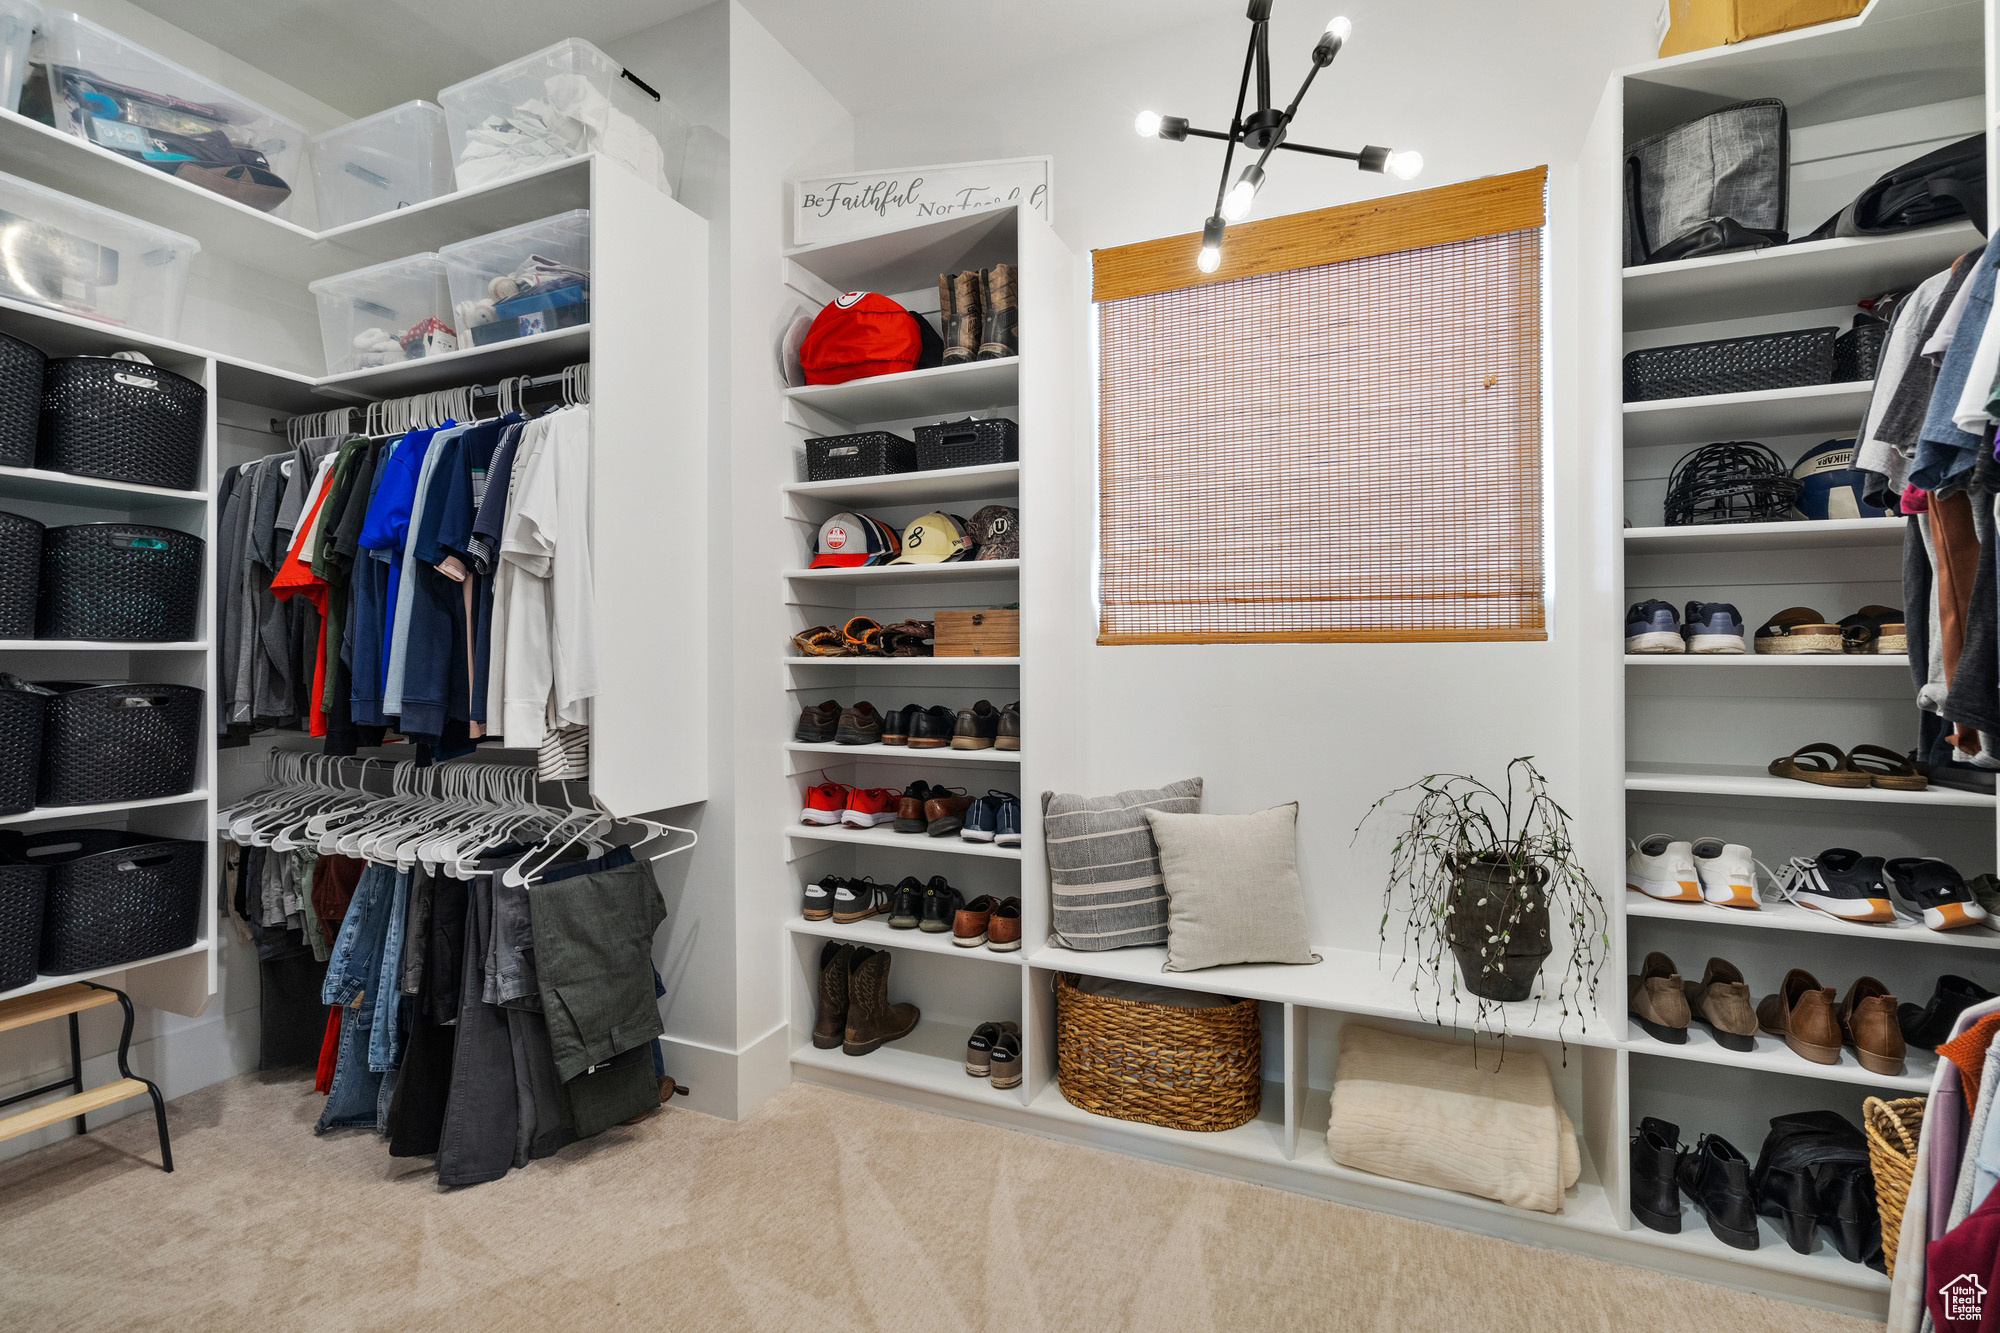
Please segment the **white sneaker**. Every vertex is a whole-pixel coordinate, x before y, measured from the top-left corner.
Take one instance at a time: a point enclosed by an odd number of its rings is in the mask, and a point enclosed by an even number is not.
[[[1710,904],[1734,908],[1755,909],[1759,908],[1754,859],[1750,848],[1737,844],[1729,844],[1718,838],[1703,838],[1692,843],[1691,853],[1698,872],[1702,899]]]
[[[1660,900],[1695,902],[1703,901],[1697,868],[1689,841],[1671,839],[1668,835],[1653,835],[1636,845],[1628,844],[1627,884],[1629,888]]]

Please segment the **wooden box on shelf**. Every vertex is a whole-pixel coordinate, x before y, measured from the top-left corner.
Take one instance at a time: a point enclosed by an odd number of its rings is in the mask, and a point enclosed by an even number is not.
[[[983,610],[979,611],[939,611],[935,616],[934,652],[937,657],[1013,657],[1019,655],[1020,623],[1018,610]]]

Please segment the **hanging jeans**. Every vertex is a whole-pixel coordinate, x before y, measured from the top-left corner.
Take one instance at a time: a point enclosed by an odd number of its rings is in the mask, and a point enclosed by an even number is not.
[[[411,873],[391,871],[394,876],[391,901],[384,929],[375,979],[371,984],[376,998],[368,1048],[369,1069],[377,1073],[389,1073],[399,1066],[402,1046],[401,964]]]
[[[377,982],[381,974],[382,954],[396,892],[397,874],[392,867],[370,864],[362,875],[333,947],[321,996],[325,1004],[345,1007],[332,1088],[315,1128],[317,1134],[334,1128],[377,1125],[382,1076],[370,1068],[369,1055],[375,1016]]]

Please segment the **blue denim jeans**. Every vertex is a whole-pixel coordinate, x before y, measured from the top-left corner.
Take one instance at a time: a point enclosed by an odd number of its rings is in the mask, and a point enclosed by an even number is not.
[[[403,1037],[400,974],[411,873],[392,871],[394,881],[377,971],[369,986],[382,1001],[375,1004],[368,1048],[369,1069],[377,1073],[387,1073],[399,1066]]]
[[[376,1008],[377,983],[397,878],[394,868],[370,864],[362,875],[333,946],[322,994],[324,1004],[346,1006],[331,1091],[316,1125],[316,1134],[333,1128],[377,1125],[382,1076],[370,1068],[369,1049]]]

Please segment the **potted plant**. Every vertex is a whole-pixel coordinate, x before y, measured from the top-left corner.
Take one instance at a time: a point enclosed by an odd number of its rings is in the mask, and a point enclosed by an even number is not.
[[[1407,792],[1420,794],[1393,849],[1378,936],[1385,949],[1390,917],[1400,911],[1404,919],[1403,957],[1418,969],[1411,990],[1420,991],[1428,978],[1433,1005],[1440,1009],[1446,989],[1462,990],[1476,1000],[1475,1029],[1507,1035],[1507,1003],[1528,999],[1555,944],[1551,921],[1562,919],[1567,951],[1554,993],[1563,1021],[1592,1012],[1598,976],[1608,947],[1605,903],[1576,857],[1567,813],[1554,800],[1530,756],[1511,761],[1503,789],[1460,774],[1432,774],[1389,793],[1372,805],[1355,832],[1384,805]],[[1451,988],[1454,963],[1458,985]]]

